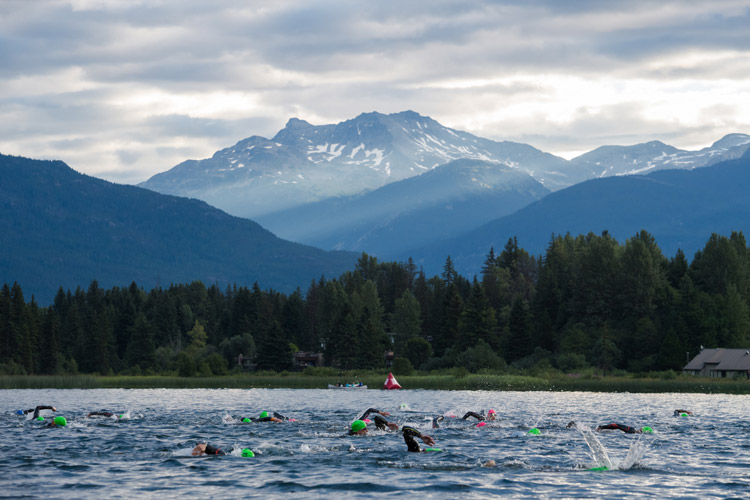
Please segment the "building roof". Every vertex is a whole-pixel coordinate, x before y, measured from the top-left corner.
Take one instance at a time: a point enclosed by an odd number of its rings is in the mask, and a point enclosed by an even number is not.
[[[716,348],[714,349],[704,349],[685,366],[682,370],[702,370],[706,364],[713,365],[710,369],[715,370],[744,371],[750,370],[750,349],[734,349]]]

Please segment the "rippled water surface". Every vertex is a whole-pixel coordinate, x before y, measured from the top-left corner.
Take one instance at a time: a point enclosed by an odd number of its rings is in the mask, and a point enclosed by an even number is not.
[[[523,498],[750,498],[750,396],[722,395],[459,391],[303,390],[261,389],[239,390],[156,390],[0,390],[0,431],[5,451],[0,457],[0,497],[53,498],[321,498],[484,498],[496,496]],[[373,432],[363,437],[344,436],[351,421],[369,406],[393,413],[388,420],[413,425],[434,438],[441,453],[408,453],[400,433]],[[53,405],[70,422],[66,428],[49,428],[14,413],[39,404]],[[654,428],[655,434],[628,435],[618,431],[590,432],[595,425],[613,422]],[[451,416],[496,408],[499,419],[483,427]],[[240,423],[241,416],[257,416],[263,410],[279,412],[296,420],[282,423]],[[223,457],[190,457],[190,449],[203,440],[233,453]],[[86,418],[87,412],[104,409],[125,413],[124,419]],[[431,429],[431,416],[446,415],[440,429]],[[693,417],[674,417],[674,408],[692,409]],[[240,448],[252,448],[255,458],[239,457]],[[610,464],[614,470],[598,472],[587,469]],[[570,420],[579,422],[579,430],[565,428]],[[539,427],[541,435],[527,434],[531,427]],[[493,459],[495,467],[482,466]]]

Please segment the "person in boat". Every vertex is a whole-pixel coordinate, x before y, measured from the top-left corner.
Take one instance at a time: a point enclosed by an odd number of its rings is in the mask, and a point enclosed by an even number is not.
[[[435,445],[434,439],[427,435],[423,434],[416,429],[406,425],[401,428],[405,443],[409,452],[419,452],[424,451],[417,442],[415,438],[420,438],[427,446],[431,447]]]
[[[32,420],[39,419],[41,410],[50,410],[56,413],[56,408],[53,406],[39,405],[32,409],[22,410],[18,410],[16,414],[22,415],[26,415],[33,412]]]
[[[398,424],[393,423],[388,421],[384,417],[392,415],[390,413],[373,408],[369,408],[357,419],[360,421],[366,422],[371,414],[372,416],[372,420],[376,427],[380,430],[388,431],[386,430],[394,431],[398,430]]]
[[[462,420],[466,420],[469,418],[474,418],[481,422],[486,421],[484,420],[490,421],[494,421],[496,418],[496,413],[494,409],[489,409],[487,417],[482,414],[477,413],[472,411],[467,412],[462,418]]]
[[[609,423],[611,424],[599,425],[594,429],[598,432],[604,430],[618,430],[622,431],[627,434],[644,433],[652,433],[653,431],[652,427],[645,426],[640,428],[636,428],[629,426],[617,423]]]

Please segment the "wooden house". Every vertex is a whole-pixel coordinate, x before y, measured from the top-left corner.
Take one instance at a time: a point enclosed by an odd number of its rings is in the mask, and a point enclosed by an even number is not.
[[[713,349],[702,349],[699,354],[692,359],[683,369],[683,373],[699,376],[705,376],[717,378],[746,377],[750,378],[750,349],[737,349],[715,348]]]

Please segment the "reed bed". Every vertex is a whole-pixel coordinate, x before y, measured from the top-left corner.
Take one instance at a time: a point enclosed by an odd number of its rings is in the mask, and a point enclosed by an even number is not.
[[[500,374],[431,374],[421,375],[398,376],[399,383],[406,389],[445,390],[536,391],[630,392],[635,393],[705,393],[750,394],[750,381],[680,376],[672,379],[638,378],[632,376],[581,378],[558,375],[549,377]],[[55,389],[140,388],[213,388],[278,388],[323,389],[338,382],[352,382],[353,378],[324,375],[296,374],[269,374],[265,373],[205,377],[60,375],[56,376],[22,375],[0,375],[0,389],[36,389],[51,388]],[[368,374],[357,378],[371,389],[380,389],[387,374]]]

